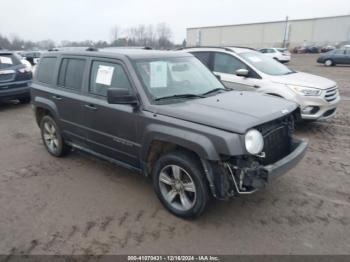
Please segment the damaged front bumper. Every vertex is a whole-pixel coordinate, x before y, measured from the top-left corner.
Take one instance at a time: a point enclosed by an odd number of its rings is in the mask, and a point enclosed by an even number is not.
[[[288,155],[275,163],[270,165],[265,166],[264,169],[268,172],[268,176],[269,180],[271,180],[280,176],[286,173],[291,169],[298,164],[298,162],[304,157],[308,145],[308,141],[298,140],[294,140],[293,143],[294,150]]]
[[[308,144],[308,142],[303,140],[299,140],[293,139],[291,147],[291,152],[286,156],[275,163],[264,166],[254,163],[248,167],[239,167],[235,166],[230,163],[225,163],[225,166],[229,172],[230,177],[232,182],[234,186],[234,193],[243,194],[251,194],[257,190],[265,187],[267,183],[276,178],[287,173],[291,169],[296,166],[299,161],[304,157]]]
[[[233,196],[243,194],[250,194],[265,187],[270,182],[276,178],[284,174],[297,165],[300,160],[304,157],[308,145],[308,141],[293,139],[290,153],[276,162],[265,166],[251,160],[227,161],[222,162],[214,168],[213,167],[208,169],[205,168],[207,175],[212,175],[211,189],[214,196],[219,199],[226,199]]]

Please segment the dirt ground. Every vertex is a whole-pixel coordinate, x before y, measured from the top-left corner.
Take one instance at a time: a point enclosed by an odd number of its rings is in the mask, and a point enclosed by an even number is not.
[[[350,254],[350,66],[328,68],[316,64],[314,55],[295,55],[289,66],[297,70],[318,74],[336,80],[340,87],[342,99],[337,116],[331,121],[300,126],[296,135],[310,139],[310,146],[306,156],[297,167],[262,191],[226,202],[212,202],[203,216],[193,222],[176,218],[163,209],[153,192],[150,181],[132,172],[79,152],[73,152],[68,157],[59,159],[49,156],[41,142],[39,130],[34,121],[30,105],[5,104],[0,107],[0,254],[190,254]]]

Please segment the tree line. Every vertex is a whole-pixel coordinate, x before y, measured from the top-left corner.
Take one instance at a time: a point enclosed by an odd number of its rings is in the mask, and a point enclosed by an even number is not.
[[[148,25],[140,25],[123,29],[121,26],[113,26],[111,29],[111,41],[102,40],[96,41],[89,40],[81,41],[73,41],[65,40],[58,43],[50,39],[39,41],[30,41],[24,40],[16,36],[9,38],[0,34],[0,49],[15,50],[32,50],[36,49],[43,50],[48,50],[57,47],[76,47],[81,46],[88,47],[101,48],[117,46],[145,46],[157,49],[169,49],[181,46],[186,45],[185,39],[181,45],[175,45],[172,39],[172,32],[169,26],[163,22],[155,25],[150,24]]]

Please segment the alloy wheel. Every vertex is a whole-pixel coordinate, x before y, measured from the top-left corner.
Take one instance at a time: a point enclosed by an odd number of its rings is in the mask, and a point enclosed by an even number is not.
[[[52,123],[46,122],[44,123],[43,136],[44,140],[47,147],[50,151],[50,152],[55,153],[59,150],[59,141],[57,135],[57,131],[55,127]]]
[[[332,61],[330,60],[326,60],[325,63],[326,66],[331,66],[332,65]]]
[[[188,211],[193,207],[196,202],[197,197],[195,184],[189,173],[178,165],[166,165],[161,171],[159,177],[159,184],[161,193],[163,197],[167,202],[170,205],[175,209],[182,211]]]

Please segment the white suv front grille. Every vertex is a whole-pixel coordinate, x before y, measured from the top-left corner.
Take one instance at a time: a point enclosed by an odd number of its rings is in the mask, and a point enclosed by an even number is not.
[[[336,99],[338,95],[338,90],[337,86],[332,87],[327,89],[326,88],[325,99],[327,102],[331,102],[335,100],[336,100]]]

